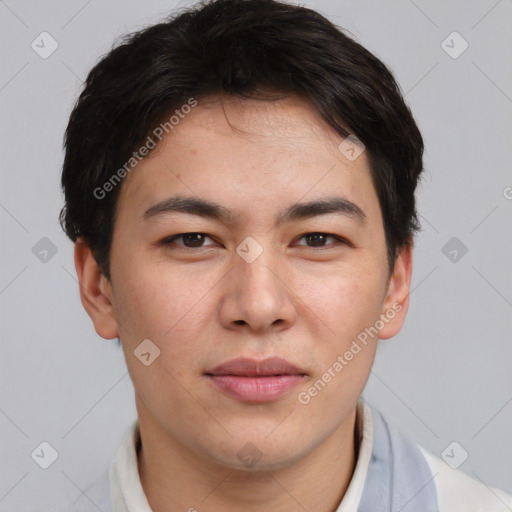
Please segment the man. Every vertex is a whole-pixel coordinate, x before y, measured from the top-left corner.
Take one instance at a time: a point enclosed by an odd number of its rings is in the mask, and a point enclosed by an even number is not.
[[[207,511],[444,511],[509,510],[512,498],[456,472],[394,430],[383,417],[360,398],[374,359],[378,339],[389,339],[400,330],[408,310],[414,233],[418,229],[414,193],[422,168],[423,139],[391,73],[380,61],[313,10],[269,0],[221,0],[205,3],[131,36],[94,66],[69,120],[62,180],[66,203],[60,217],[63,227],[74,243],[81,298],[99,336],[120,341],[134,386],[138,417],[128,430],[108,473],[84,493],[72,509],[124,512]]]

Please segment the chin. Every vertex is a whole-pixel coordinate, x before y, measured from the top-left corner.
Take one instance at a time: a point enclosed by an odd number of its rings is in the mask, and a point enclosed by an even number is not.
[[[290,442],[294,440],[288,435],[286,439],[286,443],[283,439],[276,439],[271,442],[264,437],[258,440],[258,436],[249,436],[243,440],[231,440],[227,446],[224,442],[221,447],[222,453],[211,453],[217,464],[230,469],[250,473],[254,473],[272,471],[276,471],[287,468],[306,456],[304,452],[304,446],[302,442]],[[298,445],[302,448],[300,452],[296,452]],[[252,441],[246,440],[252,437]]]

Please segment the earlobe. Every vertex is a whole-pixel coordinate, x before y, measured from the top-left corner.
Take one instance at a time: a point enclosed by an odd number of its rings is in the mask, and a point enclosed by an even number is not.
[[[379,339],[388,339],[396,335],[402,327],[408,310],[409,304],[410,285],[412,273],[412,256],[413,246],[411,244],[401,248],[396,260],[393,274],[389,282],[387,295],[382,308],[381,317],[385,325],[379,332]]]
[[[114,310],[112,302],[112,289],[109,282],[102,273],[90,249],[83,239],[79,238],[75,243],[74,254],[75,266],[79,283],[80,298],[84,308],[92,320],[96,331],[98,335],[106,339],[113,339],[119,336],[117,322],[114,315]]]

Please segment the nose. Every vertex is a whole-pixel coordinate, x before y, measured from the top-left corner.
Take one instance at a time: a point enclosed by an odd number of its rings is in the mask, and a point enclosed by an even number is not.
[[[279,332],[288,328],[294,323],[297,314],[293,299],[293,286],[277,259],[270,251],[265,251],[254,261],[249,263],[236,255],[235,266],[229,274],[220,303],[220,318],[223,326],[232,330],[238,330],[247,329],[254,333]]]

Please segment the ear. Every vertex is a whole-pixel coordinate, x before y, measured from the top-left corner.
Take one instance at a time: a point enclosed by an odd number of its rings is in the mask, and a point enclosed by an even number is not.
[[[84,242],[82,236],[75,242],[74,251],[75,266],[79,283],[81,303],[92,320],[96,331],[98,335],[106,339],[113,339],[119,336],[117,322],[114,315],[114,311],[112,301],[112,288],[110,283],[102,273],[88,245]]]
[[[378,339],[388,339],[396,335],[403,326],[408,309],[409,303],[410,286],[412,271],[412,257],[413,245],[411,244],[403,247],[400,251],[395,262],[393,273],[389,281],[387,292],[381,313],[381,318],[385,326],[379,332]]]

